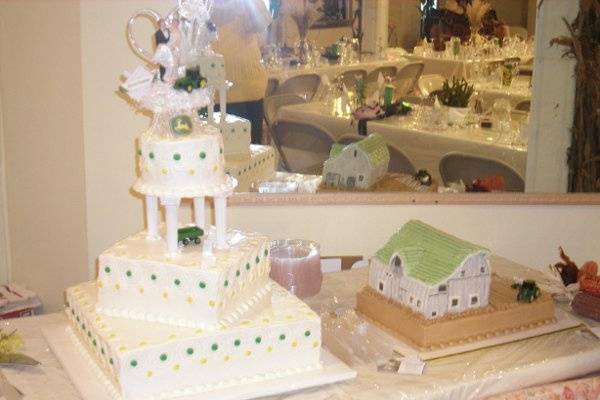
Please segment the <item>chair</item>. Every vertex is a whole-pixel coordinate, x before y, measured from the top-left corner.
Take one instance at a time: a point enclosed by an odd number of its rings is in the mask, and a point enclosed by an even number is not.
[[[331,134],[319,126],[307,123],[279,120],[273,126],[272,135],[273,141],[279,152],[284,166],[288,172],[311,174],[321,175],[324,161],[329,158],[330,150],[334,140]]]
[[[530,108],[531,104],[530,100],[525,100],[516,104],[515,109],[515,110],[520,111],[530,112]]]
[[[517,36],[524,40],[528,39],[529,34],[528,30],[526,28],[519,26],[509,26],[508,28],[510,37],[511,36]]]
[[[268,97],[273,95],[277,89],[279,85],[279,81],[277,79],[273,78],[269,78],[267,83],[267,87],[265,93],[265,97]]]
[[[502,162],[488,158],[459,153],[448,153],[440,160],[439,167],[440,174],[443,182],[446,186],[453,182],[458,182],[462,180],[465,184],[469,184],[478,178],[488,176],[503,176],[505,180],[505,191],[514,192],[523,192],[525,186],[523,178],[511,167]]]
[[[398,71],[395,78],[396,84],[396,93],[397,97],[401,97],[412,93],[415,89],[424,69],[424,62],[413,62],[406,64],[402,67]]]
[[[294,94],[302,96],[308,101],[309,101],[313,98],[319,87],[321,82],[321,77],[316,74],[304,74],[292,77],[281,83],[275,91],[274,94],[278,95],[285,94]]]
[[[436,74],[432,74],[430,75],[424,75],[419,78],[417,84],[419,91],[423,97],[429,97],[431,93],[435,91],[439,91],[442,89],[444,82],[446,78],[440,75]]]
[[[342,73],[337,76],[336,79],[342,82],[346,87],[351,90],[355,87],[356,77],[359,75],[363,80],[366,80],[367,74],[366,70],[360,69],[354,70],[349,70]]]
[[[277,114],[279,109],[284,106],[289,105],[304,103],[306,103],[306,99],[300,95],[294,94],[284,94],[280,95],[276,95],[264,98],[264,115],[265,121],[268,127],[271,127],[275,122],[277,118]]]
[[[380,67],[375,69],[368,74],[365,81],[367,85],[376,84],[378,80],[380,72],[384,78],[389,77],[394,79],[397,73],[397,68],[394,66],[386,66]]]
[[[416,174],[416,170],[412,163],[404,153],[396,147],[388,143],[387,145],[390,155],[390,161],[388,165],[388,172],[393,173],[402,173],[412,175]],[[337,143],[347,145],[361,140],[366,137],[353,134],[347,134],[349,135],[344,135],[337,139]]]

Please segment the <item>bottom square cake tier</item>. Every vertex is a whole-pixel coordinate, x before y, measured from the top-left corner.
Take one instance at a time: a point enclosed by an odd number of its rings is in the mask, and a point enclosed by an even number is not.
[[[250,381],[258,381],[320,368],[320,356],[321,336],[320,319],[309,307],[273,282],[272,306],[250,319],[244,319],[230,326],[211,331],[207,330],[106,316],[96,313],[97,288],[94,282],[88,282],[67,289],[67,314],[81,344],[86,348],[105,375],[119,391],[118,397],[125,399],[162,399],[197,393],[216,387],[226,387]]]
[[[274,176],[276,165],[278,160],[275,149],[271,146],[263,145],[250,145],[249,153],[243,154],[226,155],[225,162],[225,172],[236,179],[239,184],[234,191],[241,192],[246,192],[251,191],[255,182],[268,179]]]

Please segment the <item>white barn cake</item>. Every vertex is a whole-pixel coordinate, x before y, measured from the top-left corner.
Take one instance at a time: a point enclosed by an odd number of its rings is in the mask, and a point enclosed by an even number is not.
[[[231,125],[218,123],[212,110],[214,90],[220,91],[221,109],[226,116],[226,90],[222,58],[210,50],[209,41],[215,36],[209,19],[210,0],[194,0],[191,10],[183,0],[164,20],[181,30],[183,47],[178,66],[161,60],[161,73],[139,67],[121,88],[141,107],[153,113],[151,127],[139,137],[138,161],[139,177],[132,188],[145,197],[147,229],[118,242],[100,255],[98,276],[95,282],[86,282],[67,289],[67,311],[77,345],[89,355],[100,376],[118,399],[168,398],[269,379],[321,368],[320,356],[321,338],[320,318],[306,305],[270,280],[269,239],[265,235],[226,229],[226,202],[236,185],[236,179],[226,173],[223,134],[219,130]],[[194,224],[179,225],[178,208],[184,198],[191,199],[194,209]],[[209,226],[204,222],[206,197],[214,198],[215,226]],[[200,52],[184,47],[192,37],[205,45]],[[209,108],[208,121],[200,118],[197,109]],[[240,150],[247,144],[237,137],[231,146]],[[159,205],[165,208],[165,223],[159,223]],[[159,18],[153,11],[145,10],[137,15]],[[170,49],[159,46],[155,52],[163,57]]]

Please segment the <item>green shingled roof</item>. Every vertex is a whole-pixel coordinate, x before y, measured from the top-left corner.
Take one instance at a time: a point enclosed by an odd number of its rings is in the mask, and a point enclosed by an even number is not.
[[[399,254],[403,262],[405,274],[430,286],[440,283],[449,277],[460,266],[467,256],[482,252],[489,254],[489,250],[440,231],[420,221],[410,220],[400,230],[393,235],[383,248],[376,252],[376,258],[387,265],[394,254]]]
[[[359,141],[345,146],[345,145],[334,143],[330,151],[330,159],[333,159],[340,155],[345,148],[354,146],[362,150],[367,156],[371,165],[374,166],[378,165],[383,162],[389,162],[390,154],[385,141],[381,135],[374,133]]]

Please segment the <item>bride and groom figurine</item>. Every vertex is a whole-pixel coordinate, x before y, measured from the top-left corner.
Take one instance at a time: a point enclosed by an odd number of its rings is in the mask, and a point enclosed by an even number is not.
[[[161,18],[158,22],[159,28],[154,34],[156,49],[151,61],[159,65],[160,79],[166,82],[172,82],[177,79],[179,72],[179,66],[182,64],[180,59],[181,33],[179,29],[179,19],[172,19],[168,24],[165,19]]]

